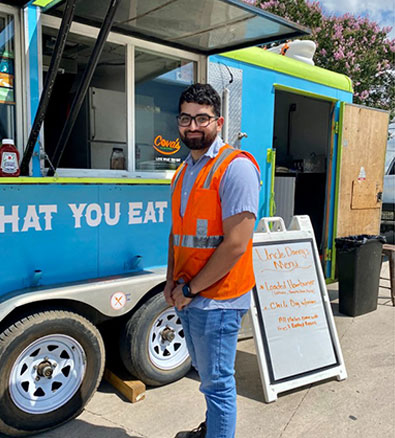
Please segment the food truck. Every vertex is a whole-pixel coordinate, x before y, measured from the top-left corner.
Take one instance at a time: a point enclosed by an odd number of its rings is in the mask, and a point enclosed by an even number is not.
[[[149,386],[162,385],[182,377],[191,368],[180,320],[163,299],[170,220],[170,182],[175,170],[189,152],[180,141],[175,120],[180,92],[194,82],[210,82],[221,93],[225,118],[224,139],[234,146],[253,152],[262,170],[262,186],[259,216],[309,214],[312,219],[327,279],[335,278],[333,244],[335,236],[373,230],[380,216],[381,166],[381,136],[386,136],[387,113],[351,105],[353,88],[348,78],[252,46],[291,39],[308,34],[308,29],[236,0],[207,0],[196,2],[185,0],[32,0],[0,3],[0,138],[13,139],[21,157],[19,177],[0,177],[0,239],[2,251],[0,290],[0,432],[13,437],[37,433],[78,416],[95,391],[102,376],[107,355]],[[375,147],[374,157],[364,150]]]

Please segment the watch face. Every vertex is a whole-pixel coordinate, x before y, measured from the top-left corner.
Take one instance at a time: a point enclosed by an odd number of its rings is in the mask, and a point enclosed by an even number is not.
[[[182,288],[184,296],[190,298],[194,297],[193,296],[191,292],[190,286],[188,284],[184,284],[183,288]]]

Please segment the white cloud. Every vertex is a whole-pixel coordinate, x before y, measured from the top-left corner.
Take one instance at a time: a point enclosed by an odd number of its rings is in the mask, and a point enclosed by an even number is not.
[[[371,20],[377,22],[380,27],[389,26],[394,27],[389,35],[393,39],[395,36],[395,0],[319,0],[319,2],[323,8],[324,12],[331,14],[340,15],[347,13],[350,13],[355,16],[366,16]]]

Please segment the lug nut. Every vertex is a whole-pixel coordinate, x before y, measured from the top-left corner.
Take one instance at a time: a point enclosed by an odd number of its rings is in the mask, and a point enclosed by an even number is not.
[[[167,341],[171,342],[174,340],[175,336],[175,332],[171,328],[167,327],[161,332],[161,336],[163,341]]]

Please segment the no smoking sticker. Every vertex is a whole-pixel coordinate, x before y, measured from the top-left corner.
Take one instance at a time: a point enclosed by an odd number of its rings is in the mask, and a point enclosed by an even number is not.
[[[111,297],[110,301],[111,307],[115,310],[121,310],[125,305],[127,300],[126,295],[122,292],[115,292]]]
[[[361,166],[360,171],[358,177],[358,181],[365,181],[366,179],[366,172],[363,166],[362,168]]]

